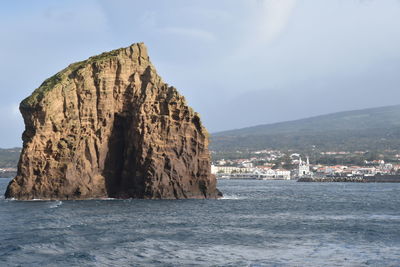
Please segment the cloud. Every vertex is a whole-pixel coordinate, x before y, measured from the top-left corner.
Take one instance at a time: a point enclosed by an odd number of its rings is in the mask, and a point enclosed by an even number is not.
[[[289,22],[293,11],[297,3],[297,0],[257,0],[250,3],[247,9],[250,10],[249,14],[243,15],[242,20],[245,27],[238,29],[242,34],[242,39],[233,55],[232,59],[241,61],[246,60],[260,54],[261,51],[278,39],[285,30]]]
[[[277,38],[284,30],[291,16],[293,10],[296,4],[296,0],[264,0],[258,2],[259,5],[258,16],[256,16],[255,34],[257,39],[260,44],[267,44],[271,42]]]
[[[161,29],[161,32],[167,34],[171,34],[180,36],[185,38],[196,39],[202,41],[208,42],[212,42],[216,40],[216,38],[214,34],[210,32],[200,29],[193,28],[173,27],[167,27]]]

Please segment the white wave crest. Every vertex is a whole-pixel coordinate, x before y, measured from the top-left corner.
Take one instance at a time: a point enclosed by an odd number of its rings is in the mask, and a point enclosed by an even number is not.
[[[56,201],[52,203],[51,202],[50,208],[56,208],[62,205],[64,203],[61,201]]]
[[[237,195],[223,195],[223,197],[218,199],[221,200],[237,200],[244,199],[244,197],[241,197]]]

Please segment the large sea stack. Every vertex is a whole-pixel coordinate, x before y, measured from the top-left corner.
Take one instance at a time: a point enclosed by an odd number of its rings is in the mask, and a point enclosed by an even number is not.
[[[208,149],[208,133],[201,123],[199,115],[190,108],[175,88],[164,83],[149,60],[146,47],[143,42],[105,53],[71,65],[47,80],[19,105],[26,126],[23,136],[23,148],[18,167],[18,175],[9,183],[5,197],[24,200],[35,199],[80,199],[109,197],[116,198],[174,199],[187,198],[216,198],[220,194],[216,187],[216,178],[210,172],[210,157]]]

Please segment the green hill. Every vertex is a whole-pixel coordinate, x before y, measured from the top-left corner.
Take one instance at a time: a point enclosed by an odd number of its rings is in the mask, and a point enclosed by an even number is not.
[[[211,145],[211,150],[218,151],[255,150],[267,148],[274,149],[295,149],[304,151],[312,149],[337,151],[340,150],[352,151],[361,150],[371,150],[400,149],[400,105],[351,111],[341,112],[304,119],[279,123],[263,125],[228,131],[220,132],[212,134]]]

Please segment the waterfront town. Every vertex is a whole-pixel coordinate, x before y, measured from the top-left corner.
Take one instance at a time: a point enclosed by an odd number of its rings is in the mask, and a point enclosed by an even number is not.
[[[275,150],[252,151],[252,156],[248,158],[236,159],[222,159],[214,161],[211,168],[212,173],[216,175],[218,179],[249,179],[272,180],[296,180],[303,178],[346,177],[365,177],[379,175],[398,175],[400,172],[400,163],[386,163],[383,159],[371,160],[365,160],[360,165],[348,164],[321,164],[317,162],[311,164],[308,156],[297,153],[285,153]],[[347,155],[351,152],[320,152],[324,156]],[[396,155],[396,158],[400,158],[400,155]]]
[[[227,160],[220,157],[215,157],[215,152],[210,152],[216,159],[212,161],[211,171],[219,179],[249,179],[272,180],[297,180],[303,178],[307,178],[320,179],[332,177],[345,177],[349,178],[370,177],[377,175],[400,175],[400,151],[384,151],[384,153],[371,155],[371,153],[366,151],[344,152],[346,151],[327,151],[317,152],[318,156],[317,158],[313,152],[312,162],[306,153],[297,153],[294,151],[288,151],[284,152],[277,150],[270,150],[266,149],[244,153],[238,151],[234,157],[227,156]],[[0,166],[0,178],[7,178],[14,177],[17,173],[17,167]]]

